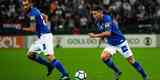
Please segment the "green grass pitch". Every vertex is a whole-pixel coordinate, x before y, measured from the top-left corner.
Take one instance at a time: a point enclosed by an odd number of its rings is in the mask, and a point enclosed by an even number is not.
[[[64,64],[66,69],[67,69],[71,76],[72,78],[77,69],[81,69],[86,71],[87,73],[87,80],[112,80],[113,74],[111,70],[107,67],[103,63],[100,59],[100,54],[103,49],[101,48],[59,48],[55,49],[55,54],[57,58],[58,59]],[[50,77],[46,77],[46,69],[45,67],[38,64],[27,59],[25,55],[26,55],[25,52],[27,52],[27,49],[5,49],[1,48],[0,51],[0,80],[58,80],[59,76],[60,73],[55,69]],[[134,48],[133,51],[136,59],[141,63],[145,70],[150,76],[151,79],[149,80],[160,80],[160,49],[158,48]],[[132,66],[128,64],[128,62],[119,54],[117,54],[113,56],[114,61],[119,67],[123,73],[120,80],[142,80],[140,75],[136,72]]]

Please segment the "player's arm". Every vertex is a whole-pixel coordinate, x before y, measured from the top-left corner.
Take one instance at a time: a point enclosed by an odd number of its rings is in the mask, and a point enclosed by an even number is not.
[[[46,23],[47,21],[48,23],[48,16],[46,14],[42,14],[42,16]]]
[[[31,16],[30,19],[30,25],[27,27],[23,27],[22,30],[31,32],[35,32],[36,30],[36,20],[34,16]]]
[[[102,32],[97,34],[93,33],[89,33],[88,35],[93,38],[99,37],[100,38],[106,37],[111,35],[111,32],[105,31],[107,32]]]

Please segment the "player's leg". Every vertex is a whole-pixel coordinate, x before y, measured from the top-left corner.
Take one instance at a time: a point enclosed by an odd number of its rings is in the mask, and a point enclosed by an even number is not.
[[[102,61],[111,69],[114,71],[116,76],[115,75],[116,80],[118,80],[120,75],[121,75],[121,72],[118,68],[114,63],[112,60],[112,56],[115,52],[116,54],[116,52],[115,48],[111,46],[107,46],[102,53],[101,56]]]
[[[112,60],[111,55],[111,54],[105,51],[103,53],[102,51],[101,58],[106,65],[110,68],[116,73],[120,73],[120,71],[117,66],[116,66]]]
[[[69,76],[63,65],[60,61],[56,59],[54,55],[53,44],[53,38],[52,34],[47,34],[49,35],[44,36],[45,42],[44,40],[45,45],[43,45],[47,48],[45,49],[46,53],[45,55],[47,55],[48,60],[51,64],[53,68],[55,68],[62,74],[62,78],[64,78],[61,80],[68,80],[69,79],[68,76]]]
[[[124,42],[120,47],[120,53],[125,57],[126,57],[129,63],[141,74],[144,80],[148,80],[147,77],[146,72],[145,74],[144,70],[140,64],[140,63],[137,62],[133,56],[133,54],[130,48],[129,47],[127,42]]]
[[[48,61],[40,56],[39,54],[41,51],[41,45],[39,40],[38,40],[33,44],[32,44],[27,54],[28,59],[29,59],[43,65],[48,66],[49,66],[49,65]]]
[[[62,78],[65,78],[65,77],[68,78],[69,76],[63,65],[60,61],[56,59],[54,55],[48,55],[48,61],[51,63],[52,67],[56,68],[62,75]],[[65,80],[67,79],[63,79]]]
[[[148,80],[147,74],[146,74],[144,70],[140,64],[139,62],[138,64],[138,60],[137,62],[133,56],[131,56],[127,58],[128,62],[140,73],[144,80]]]
[[[27,55],[27,57],[31,60],[43,65],[48,66],[51,64],[45,59],[41,57],[41,56],[34,52],[29,52]]]

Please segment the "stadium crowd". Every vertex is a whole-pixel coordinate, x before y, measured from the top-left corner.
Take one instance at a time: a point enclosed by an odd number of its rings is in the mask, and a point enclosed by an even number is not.
[[[39,8],[42,12],[48,15],[49,19],[49,23],[51,27],[52,32],[59,34],[83,34],[87,33],[91,31],[96,31],[96,28],[93,20],[90,15],[90,11],[93,6],[95,6],[99,5],[103,7],[105,12],[106,11],[111,10],[115,12],[119,15],[119,20],[120,27],[124,33],[160,33],[160,0],[33,0],[34,5]],[[5,22],[16,22],[19,18],[21,11],[19,3],[17,1],[19,0],[0,0],[0,20],[2,25],[4,21]]]

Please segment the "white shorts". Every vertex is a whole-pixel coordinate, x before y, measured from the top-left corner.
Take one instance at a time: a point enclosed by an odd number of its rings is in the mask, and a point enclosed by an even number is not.
[[[53,35],[50,33],[46,33],[48,34],[43,34],[40,38],[33,43],[29,49],[29,52],[35,52],[39,54],[43,53],[45,55],[53,55],[54,53],[53,47],[54,49],[53,44]]]
[[[133,54],[127,42],[128,41],[123,42],[122,44],[115,46],[109,45],[109,44],[105,46],[107,47],[103,50],[108,52],[112,55],[114,55],[116,52],[117,51],[126,58],[127,58],[133,55]]]

